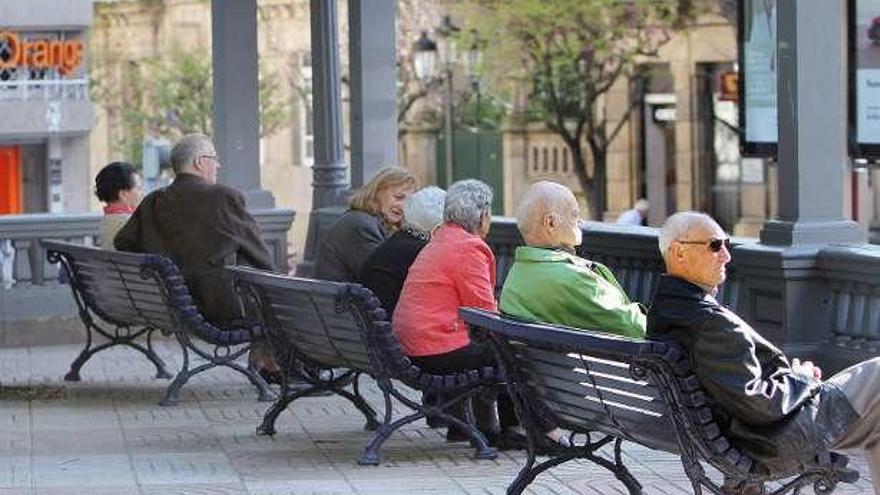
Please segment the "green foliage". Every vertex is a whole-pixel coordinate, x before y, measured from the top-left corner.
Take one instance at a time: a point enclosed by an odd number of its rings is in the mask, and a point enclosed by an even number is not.
[[[509,111],[509,105],[495,95],[488,93],[482,93],[478,95],[475,91],[470,91],[455,107],[455,124],[460,127],[488,130],[495,130],[499,129],[502,121]]]
[[[168,59],[146,59],[140,62],[130,61],[121,71],[121,78],[111,78],[107,71],[93,74],[92,97],[118,118],[121,126],[118,147],[124,158],[133,163],[141,163],[142,141],[147,137],[163,137],[173,142],[188,133],[212,134],[213,98],[211,57],[207,53],[173,50]],[[273,74],[261,74],[259,82],[260,118],[260,137],[268,136],[276,132],[289,120],[290,104],[283,96],[279,76]]]
[[[595,219],[605,207],[605,170],[607,149],[627,118],[630,111],[609,123],[601,106],[604,96],[617,82],[637,76],[637,67],[656,56],[661,46],[670,40],[672,30],[683,29],[709,8],[710,0],[480,0],[465,9],[467,21],[487,40],[489,70],[517,79],[529,88],[529,114],[532,119],[541,121],[562,138],[570,149],[581,184],[590,197],[591,213]],[[587,169],[584,150],[580,147],[585,142],[592,157],[592,175]]]

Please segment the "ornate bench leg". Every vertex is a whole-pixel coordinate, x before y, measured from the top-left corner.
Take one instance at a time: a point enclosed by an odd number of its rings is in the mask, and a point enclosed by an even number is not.
[[[144,353],[147,357],[155,366],[157,370],[156,378],[165,379],[170,379],[173,375],[168,371],[164,362],[155,351],[153,344],[152,337],[156,329],[151,329],[147,332],[146,341],[147,346]]]
[[[292,393],[289,387],[284,386],[281,393],[267,411],[264,415],[262,422],[256,429],[256,434],[273,436],[276,432],[275,425],[277,418],[293,401],[314,391],[317,387],[312,386]]]
[[[264,402],[275,400],[278,396],[271,389],[267,382],[253,369],[249,367],[244,367],[234,362],[230,361],[224,365],[239,372],[245,375],[252,384],[257,388],[259,401]]]
[[[383,394],[385,408],[383,421],[376,429],[358,461],[358,465],[378,465],[380,461],[379,449],[381,445],[396,428],[395,424],[400,423],[400,419],[396,423],[391,423],[392,414],[391,385],[388,383],[378,383]]]
[[[172,382],[168,387],[164,396],[160,403],[163,406],[174,406],[179,402],[178,391],[188,380],[195,373],[191,373],[189,369],[189,351],[185,336],[177,332],[176,336],[181,348],[183,361],[180,370]]]
[[[91,351],[93,329],[90,323],[90,316],[82,310],[80,312],[80,317],[86,328],[86,342],[82,350],[72,363],[69,371],[64,377],[64,381],[81,381],[80,370],[85,363],[96,351]]]
[[[355,376],[353,390],[354,388],[354,393],[348,391],[340,388],[334,387],[332,389],[335,393],[349,400],[364,416],[366,420],[365,430],[370,431],[375,431],[380,425],[375,411],[360,394],[357,385],[358,378]]]

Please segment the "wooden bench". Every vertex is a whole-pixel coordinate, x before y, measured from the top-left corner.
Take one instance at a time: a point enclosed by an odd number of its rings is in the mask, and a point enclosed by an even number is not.
[[[437,375],[424,372],[405,356],[377,299],[369,290],[357,284],[340,283],[282,276],[248,268],[232,267],[231,271],[242,294],[257,307],[261,322],[283,371],[282,393],[266,413],[257,431],[262,434],[274,434],[276,417],[295,400],[322,391],[329,391],[347,399],[365,416],[367,429],[376,429],[358,460],[358,464],[377,465],[380,461],[379,448],[396,429],[425,417],[435,418],[457,426],[468,435],[479,459],[495,459],[497,450],[488,446],[485,436],[474,426],[472,411],[467,410],[466,423],[447,413],[449,408],[479,393],[489,393],[499,382],[496,368],[477,369],[449,375]],[[358,378],[363,373],[374,378],[383,395],[384,403],[381,421],[377,420],[375,412],[359,393]],[[400,391],[397,381],[420,392],[436,392],[444,398],[437,403],[423,404]],[[409,414],[394,421],[392,415],[393,398],[413,411]],[[309,386],[296,388],[289,384],[294,380],[306,382]],[[352,392],[345,389],[352,382]]]
[[[157,378],[171,378],[170,374],[153,348],[152,337],[157,330],[164,334],[174,336],[182,348],[182,367],[168,387],[160,405],[173,405],[177,403],[179,390],[192,376],[218,366],[223,366],[244,374],[258,390],[260,400],[273,400],[275,395],[260,375],[237,361],[249,351],[251,342],[262,338],[260,327],[244,323],[238,328],[219,328],[206,321],[196,306],[178,268],[169,258],[156,254],[142,254],[108,251],[66,242],[42,241],[50,263],[60,262],[69,277],[69,284],[79,311],[79,316],[86,328],[86,343],[65,377],[69,381],[79,381],[81,367],[98,352],[116,346],[126,346],[143,354],[157,367]],[[190,352],[206,361],[190,369]],[[100,336],[107,341],[96,345],[95,339]]]
[[[462,308],[461,315],[474,330],[492,343],[522,423],[527,428],[529,447],[527,462],[509,488],[507,494],[519,494],[544,470],[576,458],[587,459],[611,471],[626,487],[631,494],[641,494],[641,486],[622,461],[621,441],[629,441],[678,455],[696,494],[702,493],[703,486],[713,493],[730,493],[730,486],[764,487],[767,482],[779,482],[772,494],[781,495],[812,482],[817,495],[831,493],[839,481],[855,482],[859,474],[846,468],[846,457],[826,452],[817,453],[815,464],[800,472],[771,472],[737,448],[727,439],[714,418],[710,399],[691,370],[686,354],[675,344],[652,341],[638,341],[601,333],[542,324],[526,323],[481,310]],[[536,414],[547,415],[561,427],[573,431],[573,447],[553,449],[549,460],[536,464],[536,447],[544,435],[534,427]],[[723,488],[707,475],[703,463],[715,468],[728,483]],[[607,445],[614,445],[610,460],[596,452]]]

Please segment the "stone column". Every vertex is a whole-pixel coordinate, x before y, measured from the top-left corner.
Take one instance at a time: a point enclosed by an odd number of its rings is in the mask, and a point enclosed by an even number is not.
[[[823,279],[818,260],[821,249],[831,243],[863,243],[866,235],[856,223],[845,219],[843,212],[844,179],[848,176],[846,139],[845,0],[777,0],[779,137],[778,146],[778,219],[766,221],[760,235],[761,244],[744,245],[734,248],[737,276],[743,283],[742,314],[794,357],[816,357],[829,336],[832,308],[827,282]]]
[[[274,197],[270,192],[261,188],[260,173],[260,157],[257,28],[257,13],[256,0],[212,0],[212,47],[214,106],[213,123],[215,144],[222,164],[219,174],[220,182],[237,187],[246,193],[250,208],[274,208]]]
[[[845,219],[842,209],[843,182],[848,172],[846,129],[846,52],[845,37],[846,3],[842,0],[778,0],[778,99],[779,130],[778,155],[779,171],[778,220],[768,221],[761,233],[761,243],[786,246],[828,242],[864,242],[865,234],[856,223]]]
[[[397,151],[398,130],[397,115],[396,30],[396,14],[397,2],[392,0],[348,0],[349,26],[349,49],[351,94],[350,113],[351,153],[351,188],[358,188],[371,179],[380,168],[398,164]]]

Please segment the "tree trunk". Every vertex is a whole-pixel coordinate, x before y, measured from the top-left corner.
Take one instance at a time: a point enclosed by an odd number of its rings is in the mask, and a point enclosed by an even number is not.
[[[592,181],[591,208],[595,220],[602,221],[604,213],[607,209],[607,150],[599,148],[590,148],[593,156],[594,170]]]
[[[594,188],[595,182],[594,178],[590,178],[587,172],[587,165],[583,155],[583,151],[579,143],[573,143],[566,141],[572,156],[573,166],[582,189],[588,200],[588,218],[593,220],[598,219],[598,214],[602,211],[595,208],[596,201]]]

